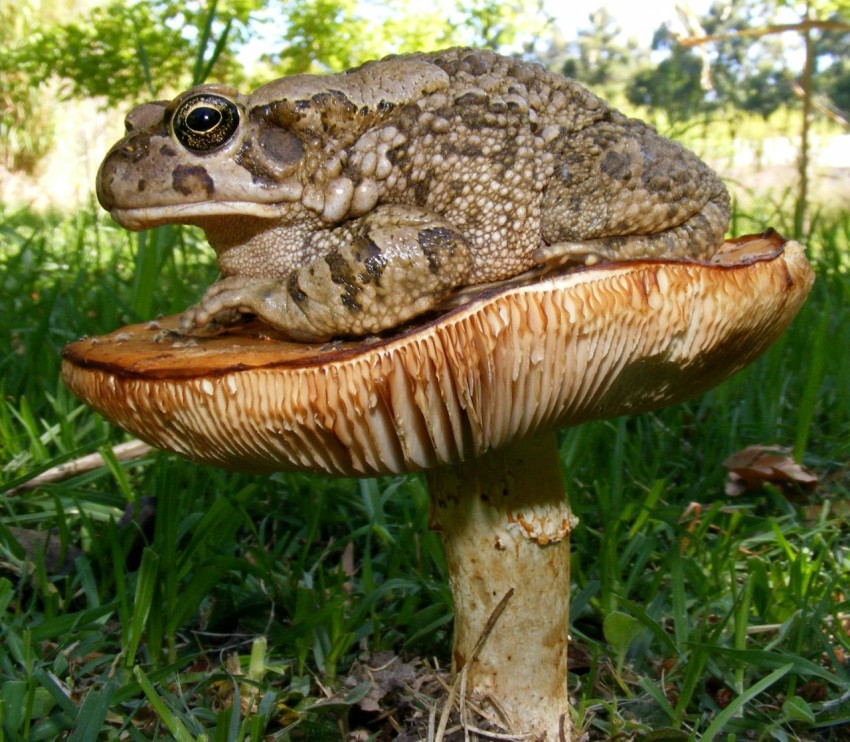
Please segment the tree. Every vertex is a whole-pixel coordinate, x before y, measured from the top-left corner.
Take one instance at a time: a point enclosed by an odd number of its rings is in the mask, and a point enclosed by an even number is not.
[[[705,114],[715,107],[706,96],[706,92],[701,82],[702,62],[696,54],[674,43],[669,50],[670,54],[655,67],[642,70],[635,75],[626,87],[626,98],[634,105],[664,111],[671,124],[679,124]],[[667,42],[661,40],[668,32],[662,28],[656,35],[653,47],[657,49]]]
[[[32,84],[29,71],[20,61],[15,53],[22,43],[31,38],[44,23],[60,23],[64,18],[64,8],[60,0],[0,0],[0,161],[6,169],[32,173],[52,142],[52,123],[50,119],[51,96],[37,85]]]
[[[762,40],[790,31],[797,32],[802,36],[804,52],[804,64],[794,88],[802,102],[802,115],[798,167],[799,182],[795,216],[795,236],[801,236],[806,226],[806,214],[808,202],[809,141],[811,124],[814,110],[815,74],[817,66],[818,47],[824,33],[835,32],[846,35],[850,33],[850,24],[838,19],[845,17],[850,8],[850,0],[807,0],[800,2],[793,0],[769,0],[759,7],[773,13],[780,8],[790,9],[799,15],[799,21],[789,24],[773,22],[770,15],[759,25],[748,21],[739,27],[724,33],[710,33],[694,37],[682,42],[692,46],[730,42],[737,44],[749,44],[753,39]],[[839,58],[838,64],[843,64],[843,60]]]
[[[7,58],[24,72],[30,85],[40,86],[50,79],[61,81],[61,93],[68,97],[102,97],[108,102],[155,97],[169,87],[181,87],[202,81],[216,64],[224,75],[238,74],[238,67],[229,46],[243,33],[252,7],[241,0],[212,2],[207,6],[163,0],[130,4],[118,0],[107,5],[95,7],[83,16],[67,22],[37,27],[13,49],[7,51]]]
[[[540,0],[536,4],[498,0],[437,0],[424,8],[418,0],[400,0],[391,5],[374,0],[289,0],[276,6],[276,14],[285,19],[281,26],[279,48],[266,54],[265,58],[277,72],[289,74],[297,72],[338,71],[386,54],[420,50],[425,51],[457,45],[466,45],[502,49],[509,46],[529,48],[545,30],[549,18],[542,12]]]
[[[622,83],[633,66],[639,53],[637,44],[633,39],[622,43],[622,30],[613,15],[605,8],[601,8],[589,14],[590,27],[578,29],[576,40],[566,45],[570,56],[563,66],[563,73],[589,85],[603,87],[618,83]]]
[[[832,103],[845,123],[850,119],[850,65],[845,62],[834,66],[830,73],[826,78],[824,88]]]
[[[779,70],[773,67],[765,65],[751,73],[742,81],[738,105],[742,110],[757,114],[766,119],[777,110],[793,98],[793,88],[791,79],[786,70]]]
[[[155,97],[164,89],[180,89],[214,76],[238,84],[248,77],[239,57],[246,54],[266,62],[265,76],[302,72],[337,71],[388,53],[460,44],[496,47],[534,38],[546,24],[538,9],[521,3],[492,0],[444,0],[424,9],[413,0],[403,0],[390,6],[383,2],[355,0],[217,0],[186,2],[163,0],[137,3],[115,0],[71,21],[38,26],[4,55],[9,66],[23,70],[31,84],[38,85],[50,78],[62,79],[65,94],[73,97],[102,96],[109,102]]]
[[[575,38],[555,37],[546,49],[539,51],[538,58],[550,68],[560,70],[565,76],[572,78],[593,89],[603,97],[612,98],[621,93],[624,86],[644,60],[644,55],[640,46],[634,38],[624,38],[622,30],[614,16],[604,7],[588,14],[588,25],[578,28]],[[552,30],[557,34],[557,27]]]

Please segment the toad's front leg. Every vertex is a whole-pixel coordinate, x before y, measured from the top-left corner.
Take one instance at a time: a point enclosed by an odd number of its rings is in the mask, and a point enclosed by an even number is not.
[[[210,287],[199,304],[187,310],[181,318],[180,330],[186,334],[219,318],[233,319],[234,313],[251,313],[295,340],[322,341],[341,336],[359,336],[376,333],[396,326],[432,307],[464,281],[473,262],[468,242],[450,223],[435,213],[412,206],[384,205],[365,215],[333,229],[317,233],[311,240],[311,249],[322,255],[294,271],[283,281],[244,276],[230,276]]]

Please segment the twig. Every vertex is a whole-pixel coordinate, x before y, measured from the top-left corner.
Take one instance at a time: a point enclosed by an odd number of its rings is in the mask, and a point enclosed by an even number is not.
[[[846,128],[850,126],[850,120],[847,119],[840,110],[831,106],[823,100],[823,96],[813,96],[811,102],[814,107],[824,115]],[[797,97],[801,99],[805,97],[805,91],[801,85],[795,81],[791,81],[792,93]]]
[[[456,680],[450,685],[448,697],[446,698],[435,737],[435,742],[443,742],[445,736],[450,714],[454,706],[454,700],[458,687],[458,679],[454,679]],[[466,667],[461,671],[461,675],[466,671]]]
[[[44,485],[61,481],[105,466],[105,459],[101,453],[92,453],[74,460],[58,465],[47,470],[27,481],[7,491],[5,495],[10,496],[18,492],[33,489]],[[152,450],[152,446],[136,439],[112,447],[112,454],[120,461],[126,461],[141,458]]]
[[[461,721],[461,725],[464,730],[465,739],[468,739],[468,726],[465,719],[466,703],[466,683],[469,667],[478,655],[514,593],[514,588],[510,588],[494,608],[487,620],[466,663],[449,688],[449,694],[444,705],[436,735],[435,742],[442,742],[445,736],[449,718],[459,686],[461,691],[461,698],[459,704],[459,713]]]
[[[519,736],[509,733],[491,731],[472,726],[469,726],[467,730],[477,735],[496,740],[507,740],[511,742],[521,742],[524,740],[528,739],[533,735],[525,734]]]
[[[828,21],[813,19],[808,19],[796,23],[786,24],[770,24],[762,27],[739,29],[728,33],[676,39],[684,47],[698,46],[702,44],[733,39],[747,36],[752,37],[758,37],[787,32],[800,32],[815,29],[846,32],[850,31],[850,24],[837,21]]]
[[[468,662],[467,666],[476,659],[484,644],[494,628],[496,623],[506,608],[509,601],[515,593],[515,589],[511,587],[500,600],[491,613],[474,647]]]
[[[755,625],[747,628],[747,634],[752,635],[764,633],[772,633],[781,630],[786,624],[782,623],[771,624]],[[837,622],[842,624],[847,621],[850,621],[850,613],[839,613],[834,616],[824,616],[820,622],[828,626],[833,625]]]
[[[829,709],[840,706],[845,702],[850,699],[850,690],[838,698],[828,701],[822,703],[822,707],[824,710]]]

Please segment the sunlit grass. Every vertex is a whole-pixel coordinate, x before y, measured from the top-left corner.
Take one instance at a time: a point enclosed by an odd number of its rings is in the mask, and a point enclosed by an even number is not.
[[[365,688],[346,682],[356,657],[385,650],[448,665],[452,607],[438,538],[427,529],[428,499],[422,479],[333,480],[307,475],[241,476],[197,466],[157,452],[125,464],[110,456],[108,445],[126,438],[72,398],[59,382],[59,354],[66,341],[187,307],[216,275],[209,250],[188,230],[162,230],[145,236],[129,235],[87,211],[62,220],[17,213],[0,216],[0,283],[4,292],[0,455],[3,489],[0,522],[0,723],[7,740],[174,739],[333,739],[360,725],[378,731],[377,715],[358,710]],[[817,214],[807,240],[818,277],[813,293],[788,333],[754,365],[699,400],[648,415],[598,422],[560,433],[566,485],[581,526],[574,532],[571,678],[577,723],[594,738],[677,739],[845,739],[850,729],[850,594],[850,329],[849,218]],[[814,493],[770,484],[734,498],[724,494],[726,457],[752,444],[780,444],[821,477]],[[108,465],[54,484],[15,490],[40,471],[99,449]],[[735,216],[735,233],[789,226],[769,204]]]

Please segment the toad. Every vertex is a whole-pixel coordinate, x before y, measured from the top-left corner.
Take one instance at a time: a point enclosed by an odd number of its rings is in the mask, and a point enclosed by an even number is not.
[[[730,218],[729,195],[719,178],[691,152],[658,134],[651,126],[621,114],[573,81],[528,62],[483,50],[453,49],[441,52],[388,57],[336,75],[289,75],[244,95],[221,83],[195,86],[171,101],[138,105],[126,118],[126,135],[108,153],[97,176],[98,200],[122,226],[137,230],[172,222],[200,226],[215,251],[223,278],[182,315],[181,330],[185,333],[252,314],[299,342],[373,334],[395,327],[428,310],[460,288],[512,278],[542,263],[590,263],[648,258],[709,258],[722,241]]]

